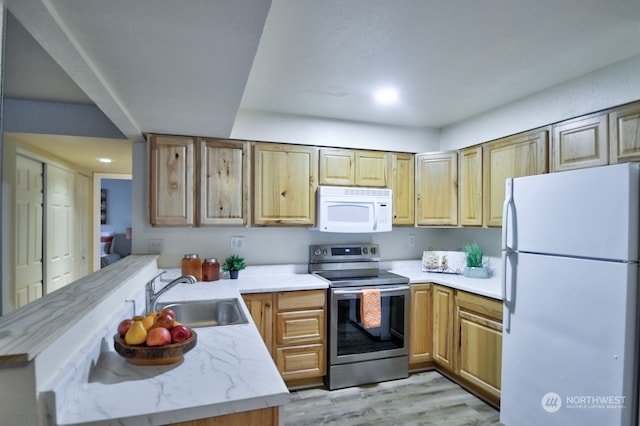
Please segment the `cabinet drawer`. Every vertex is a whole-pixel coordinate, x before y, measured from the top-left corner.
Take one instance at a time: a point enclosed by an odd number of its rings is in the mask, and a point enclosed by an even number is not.
[[[321,376],[325,375],[325,350],[323,344],[313,344],[309,345],[280,348],[276,349],[276,364],[284,380],[298,379]]]
[[[325,337],[325,319],[324,310],[320,309],[316,310],[312,310],[288,312],[281,312],[276,315],[276,345],[287,345],[309,343],[323,342]]]
[[[304,291],[281,292],[277,294],[277,309],[278,311],[320,308],[324,308],[326,299],[326,290],[306,290]]]
[[[501,323],[502,321],[503,306],[501,301],[463,292],[458,292],[456,296],[456,302],[457,306],[465,310],[472,311],[484,315]]]

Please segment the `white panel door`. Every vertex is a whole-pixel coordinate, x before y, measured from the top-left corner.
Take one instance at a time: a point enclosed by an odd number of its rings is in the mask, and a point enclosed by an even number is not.
[[[74,211],[74,173],[64,169],[48,164],[46,168],[46,270],[45,286],[47,294],[68,284],[74,280],[74,229],[73,225]]]
[[[75,208],[75,215],[74,219],[75,235],[76,271],[75,279],[81,278],[89,274],[90,270],[89,242],[90,224],[90,215],[89,211],[90,203],[90,179],[87,175],[76,174],[76,188],[74,204]]]
[[[16,193],[15,216],[15,247],[13,303],[16,309],[41,297],[43,293],[43,188],[43,163],[22,156],[16,155]]]

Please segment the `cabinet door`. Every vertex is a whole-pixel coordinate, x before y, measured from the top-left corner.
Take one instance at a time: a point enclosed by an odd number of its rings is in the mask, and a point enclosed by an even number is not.
[[[319,149],[319,179],[320,185],[334,185],[351,186],[355,185],[355,151],[344,149]]]
[[[482,226],[482,201],[483,197],[482,174],[482,146],[479,145],[461,150],[459,154],[459,203],[460,225],[467,226]]]
[[[502,327],[501,323],[502,305],[500,301],[490,299],[458,291],[456,298],[457,312],[457,337],[458,345],[456,372],[460,377],[470,383],[489,398],[493,403],[498,403],[500,398],[500,390],[502,354]]]
[[[423,154],[416,155],[416,225],[457,225],[457,153],[453,152],[445,153]]]
[[[484,225],[498,227],[502,226],[502,212],[505,193],[505,179],[546,173],[548,169],[547,149],[548,145],[548,127],[543,129],[537,130],[487,143],[484,148],[483,157],[484,162],[483,169],[484,177],[483,181],[484,191],[483,197],[484,209],[483,215]]]
[[[355,151],[355,182],[356,186],[371,187],[389,187],[389,165],[390,158],[388,153],[379,151]]]
[[[247,224],[248,182],[247,147],[245,142],[233,141],[227,141],[211,139],[199,139],[200,162],[199,221],[200,225],[243,225]]]
[[[608,164],[608,127],[607,114],[594,114],[577,118],[553,125],[553,132],[551,146],[552,155],[551,168],[554,172],[581,168],[599,166]]]
[[[315,193],[317,185],[318,153],[317,148],[313,147],[267,143],[259,143],[254,145],[255,176],[254,181],[254,225],[298,225],[311,226],[315,224]]]
[[[414,187],[415,183],[414,176],[414,158],[413,154],[405,153],[392,153],[392,171],[391,175],[393,195],[393,211],[394,215],[393,220],[393,225],[414,225],[415,217],[414,213],[415,205]]]
[[[274,357],[273,348],[273,293],[254,293],[252,294],[243,294],[242,297],[250,313],[253,320],[261,335],[270,354]]]
[[[433,356],[435,363],[450,371],[454,369],[453,355],[454,323],[454,290],[446,287],[438,286],[433,286]]]
[[[432,300],[431,296],[432,284],[412,284],[410,292],[410,329],[409,352],[409,365],[425,362],[432,361],[432,342],[433,338],[432,327]]]
[[[194,138],[173,136],[151,135],[149,143],[150,197],[150,221],[153,226],[195,226],[194,204],[195,190],[194,184],[195,178],[195,142]]]
[[[610,140],[610,160],[611,164],[632,161],[640,161],[640,101],[632,104],[627,105],[611,110],[609,114]]]

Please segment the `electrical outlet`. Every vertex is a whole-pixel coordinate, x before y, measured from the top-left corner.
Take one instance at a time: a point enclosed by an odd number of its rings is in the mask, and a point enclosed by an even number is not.
[[[410,247],[414,247],[415,243],[415,235],[411,234],[408,237],[408,246]]]
[[[158,254],[162,252],[163,248],[163,239],[149,239],[148,242],[147,246],[147,250],[149,253]]]
[[[243,250],[245,241],[244,237],[240,236],[236,236],[238,237],[231,237],[230,240],[230,249],[233,250]]]

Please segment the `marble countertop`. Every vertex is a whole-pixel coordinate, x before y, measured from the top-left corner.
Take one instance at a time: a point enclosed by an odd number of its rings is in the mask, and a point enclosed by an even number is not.
[[[96,422],[100,424],[137,425],[165,424],[283,405],[289,401],[289,393],[245,306],[241,304],[250,323],[245,324],[215,327],[196,328],[198,343],[192,350],[186,353],[182,362],[166,366],[134,366],[114,352],[112,341],[105,341],[98,361],[89,374],[88,380],[57,414],[57,424],[66,425]],[[196,298],[240,298],[237,288],[206,283],[178,285],[166,293],[166,300],[184,300]]]
[[[496,273],[498,260],[492,257],[491,264],[494,274],[487,279],[468,278],[462,275],[447,274],[428,272],[421,272],[421,260],[407,261],[396,261],[388,262],[382,265],[386,269],[394,273],[408,277],[411,283],[434,283],[499,300],[502,300],[502,288],[500,276]]]
[[[204,295],[199,291],[209,287],[222,287],[236,290],[242,294],[247,293],[303,290],[328,288],[328,283],[323,279],[307,273],[307,265],[296,265],[253,266],[241,271],[237,280],[224,279],[208,283],[197,283],[202,287],[185,286],[178,292],[171,291],[166,294],[178,295],[181,300],[197,299]],[[422,272],[420,260],[396,261],[381,262],[381,268],[400,275],[408,277],[411,283],[436,283],[476,294],[500,300],[502,299],[502,292],[500,276],[496,274],[498,258],[489,258],[490,269],[494,271],[493,275],[486,279],[468,278],[462,275]],[[160,281],[165,283],[176,277],[180,276],[180,268],[168,269]],[[165,294],[160,300],[174,300],[173,296],[169,297]]]
[[[289,393],[245,305],[240,303],[250,323],[246,324],[217,327],[197,328],[198,344],[178,364],[167,366],[133,366],[114,351],[112,341],[103,341],[100,355],[80,391],[66,397],[65,403],[57,413],[57,424],[64,425],[87,423],[129,425],[145,425],[178,422],[282,405],[289,401]],[[229,298],[239,298],[244,293],[304,290],[329,288],[327,282],[306,272],[307,265],[278,265],[274,266],[253,266],[241,271],[238,280],[222,279],[218,281],[178,285],[158,298],[160,302]],[[500,279],[495,276],[488,279],[470,279],[463,276],[422,272],[420,260],[383,262],[381,267],[409,278],[411,283],[427,282],[440,284],[497,299],[501,298]],[[169,269],[156,280],[156,290],[182,274],[180,268]]]
[[[229,290],[235,290],[240,293],[253,293],[319,289],[328,289],[328,283],[322,279],[307,273],[308,265],[303,265],[250,266],[241,271],[237,279],[231,280],[224,274],[221,280],[210,282],[199,282],[198,286],[205,288],[223,288]],[[181,275],[181,270],[178,268],[166,269],[166,273],[161,276],[158,281],[159,287],[177,277]],[[169,291],[164,295],[159,300],[172,300],[166,294],[177,294],[185,291],[196,292],[197,286],[185,285],[180,292]],[[194,297],[198,297],[198,293],[194,293]]]

